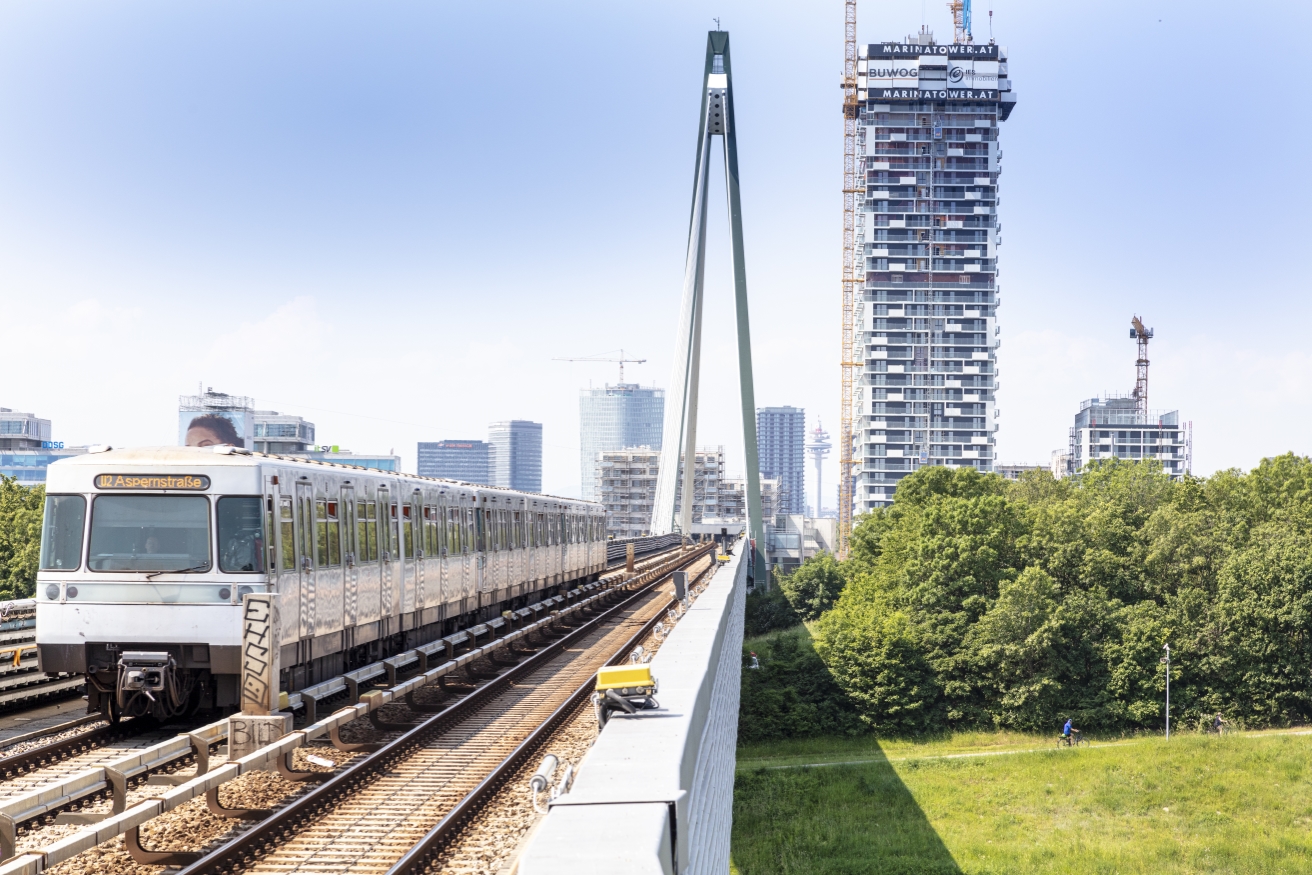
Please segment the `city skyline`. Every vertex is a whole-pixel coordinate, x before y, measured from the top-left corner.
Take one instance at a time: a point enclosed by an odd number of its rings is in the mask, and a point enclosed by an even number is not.
[[[629,379],[666,374],[682,264],[694,70],[710,23],[698,4],[613,10],[603,28],[621,37],[595,50],[601,27],[586,10],[509,6],[433,10],[412,3],[366,14],[326,4],[307,28],[303,15],[246,4],[124,8],[14,3],[0,10],[0,106],[14,135],[0,145],[0,259],[11,356],[41,366],[0,376],[0,404],[50,419],[64,443],[173,444],[177,396],[199,380],[251,393],[257,406],[314,421],[320,442],[410,455],[427,434],[477,434],[485,423],[517,415],[546,425],[544,490],[579,494],[575,371],[550,359],[577,350],[624,346],[651,352]],[[1123,322],[1130,311],[1154,314],[1156,392],[1195,422],[1194,472],[1202,475],[1303,446],[1311,415],[1301,406],[1256,437],[1238,424],[1312,388],[1307,352],[1295,328],[1310,307],[1294,262],[1245,258],[1246,251],[1296,251],[1304,179],[1283,177],[1307,121],[1294,116],[1245,187],[1261,223],[1222,221],[1202,180],[1230,149],[1204,126],[1203,103],[1241,104],[1254,117],[1280,117],[1281,93],[1266,84],[1296,77],[1297,34],[1312,12],[1281,6],[1268,69],[1242,69],[1161,101],[1126,100],[1267,22],[1270,9],[1202,3],[1185,12],[1114,1],[1089,14],[1030,1],[995,4],[994,33],[1007,48],[1023,106],[1006,125],[998,458],[1039,463],[1063,443],[1079,400],[1127,384]],[[795,404],[837,424],[837,329],[841,132],[838,92],[842,4],[811,8],[731,3],[720,14],[734,37],[739,124],[752,135],[741,165],[758,405]],[[479,97],[489,72],[463,34],[490,29],[521,46],[542,87],[517,107],[521,124],[542,132],[531,149],[501,132],[496,111]],[[626,69],[646,109],[584,158],[565,145],[596,111],[582,96],[598,62]],[[722,375],[704,399],[736,392],[726,295],[728,265],[710,246],[705,373]],[[557,214],[512,251],[504,246],[505,162],[522,159],[518,202],[551,205]],[[860,42],[918,31],[923,7],[907,2],[861,8]],[[1233,289],[1263,288],[1287,316],[1258,334],[1233,331]],[[728,474],[743,470],[733,405],[703,404],[700,433],[726,446]],[[617,208],[610,183],[638,163],[651,179]],[[1071,72],[1072,42],[1106,53],[1095,74]],[[922,15],[941,42],[951,40],[947,11],[932,3]],[[416,378],[381,380],[366,364],[386,348],[390,367]],[[518,70],[493,71],[493,87],[517,94]],[[441,343],[415,343],[414,326],[431,327]],[[524,385],[513,397],[490,387]]]

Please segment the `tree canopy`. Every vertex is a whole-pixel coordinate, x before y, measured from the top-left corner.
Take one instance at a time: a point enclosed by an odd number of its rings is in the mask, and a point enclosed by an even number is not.
[[[1014,482],[968,468],[924,467],[900,483],[894,505],[862,517],[853,533],[851,557],[841,564],[825,558],[804,566],[782,585],[800,616],[814,618],[815,648],[869,727],[888,732],[919,732],[979,726],[1048,730],[1069,716],[1079,725],[1106,731],[1161,726],[1165,678],[1161,647],[1172,645],[1172,717],[1187,722],[1220,711],[1251,725],[1280,725],[1312,719],[1312,460],[1291,454],[1264,461],[1248,474],[1232,470],[1173,483],[1153,462],[1106,461],[1060,482],[1045,472],[1032,472]]]
[[[45,494],[45,486],[27,487],[20,485],[16,479],[0,475],[0,600],[30,597],[34,593],[39,554],[42,516]]]

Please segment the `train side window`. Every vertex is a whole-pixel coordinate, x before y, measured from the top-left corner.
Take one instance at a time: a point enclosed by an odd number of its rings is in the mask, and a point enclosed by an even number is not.
[[[357,538],[360,561],[376,562],[378,558],[377,523],[376,518],[376,501],[360,501],[357,505]]]
[[[495,519],[495,512],[490,510],[484,510],[483,515],[484,548],[489,552],[498,550],[500,546]]]
[[[223,496],[217,500],[217,523],[220,571],[226,573],[259,572],[264,552],[264,540],[260,509],[261,499],[256,496]]]
[[[267,564],[268,573],[276,573],[278,569],[277,545],[277,518],[275,501],[272,496],[266,496],[263,501],[263,537],[266,547],[266,551],[259,561]]]
[[[44,570],[70,571],[80,568],[86,510],[86,499],[80,495],[46,495],[39,559],[39,569]]]
[[[339,503],[335,501],[326,501],[327,542],[326,565],[332,567],[342,565],[341,539],[339,509]]]
[[[324,567],[329,566],[328,545],[328,526],[326,500],[315,500],[315,507],[316,535],[315,541],[317,566]]]
[[[384,541],[384,546],[387,551],[387,559],[400,559],[400,543],[398,511],[397,503],[393,502],[389,504],[390,510],[386,520],[387,536]]]
[[[279,498],[279,527],[281,546],[281,570],[286,571],[296,570],[296,553],[294,535],[293,503],[291,497]]]
[[[404,549],[404,556],[407,558],[415,558],[414,522],[412,518],[412,507],[408,504],[401,507],[401,519],[402,541]]]
[[[341,494],[339,524],[341,535],[342,564],[357,564],[360,560],[360,552],[354,541],[356,531],[354,491],[352,487],[343,487]]]

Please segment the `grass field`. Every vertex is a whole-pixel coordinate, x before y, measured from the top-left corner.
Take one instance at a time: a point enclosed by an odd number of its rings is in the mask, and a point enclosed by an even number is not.
[[[733,860],[740,875],[784,873],[899,875],[903,873],[957,875],[1185,873],[1312,873],[1312,736],[1271,733],[1214,738],[1194,735],[1133,739],[1075,750],[1055,750],[1048,738],[979,733],[917,743],[863,739],[809,740],[740,749],[734,808]]]

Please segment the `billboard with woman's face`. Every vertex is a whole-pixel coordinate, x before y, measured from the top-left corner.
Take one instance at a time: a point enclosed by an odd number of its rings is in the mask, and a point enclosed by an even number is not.
[[[241,411],[181,410],[179,422],[179,441],[182,446],[201,447],[227,445],[243,448],[252,448],[253,424],[246,413]]]

